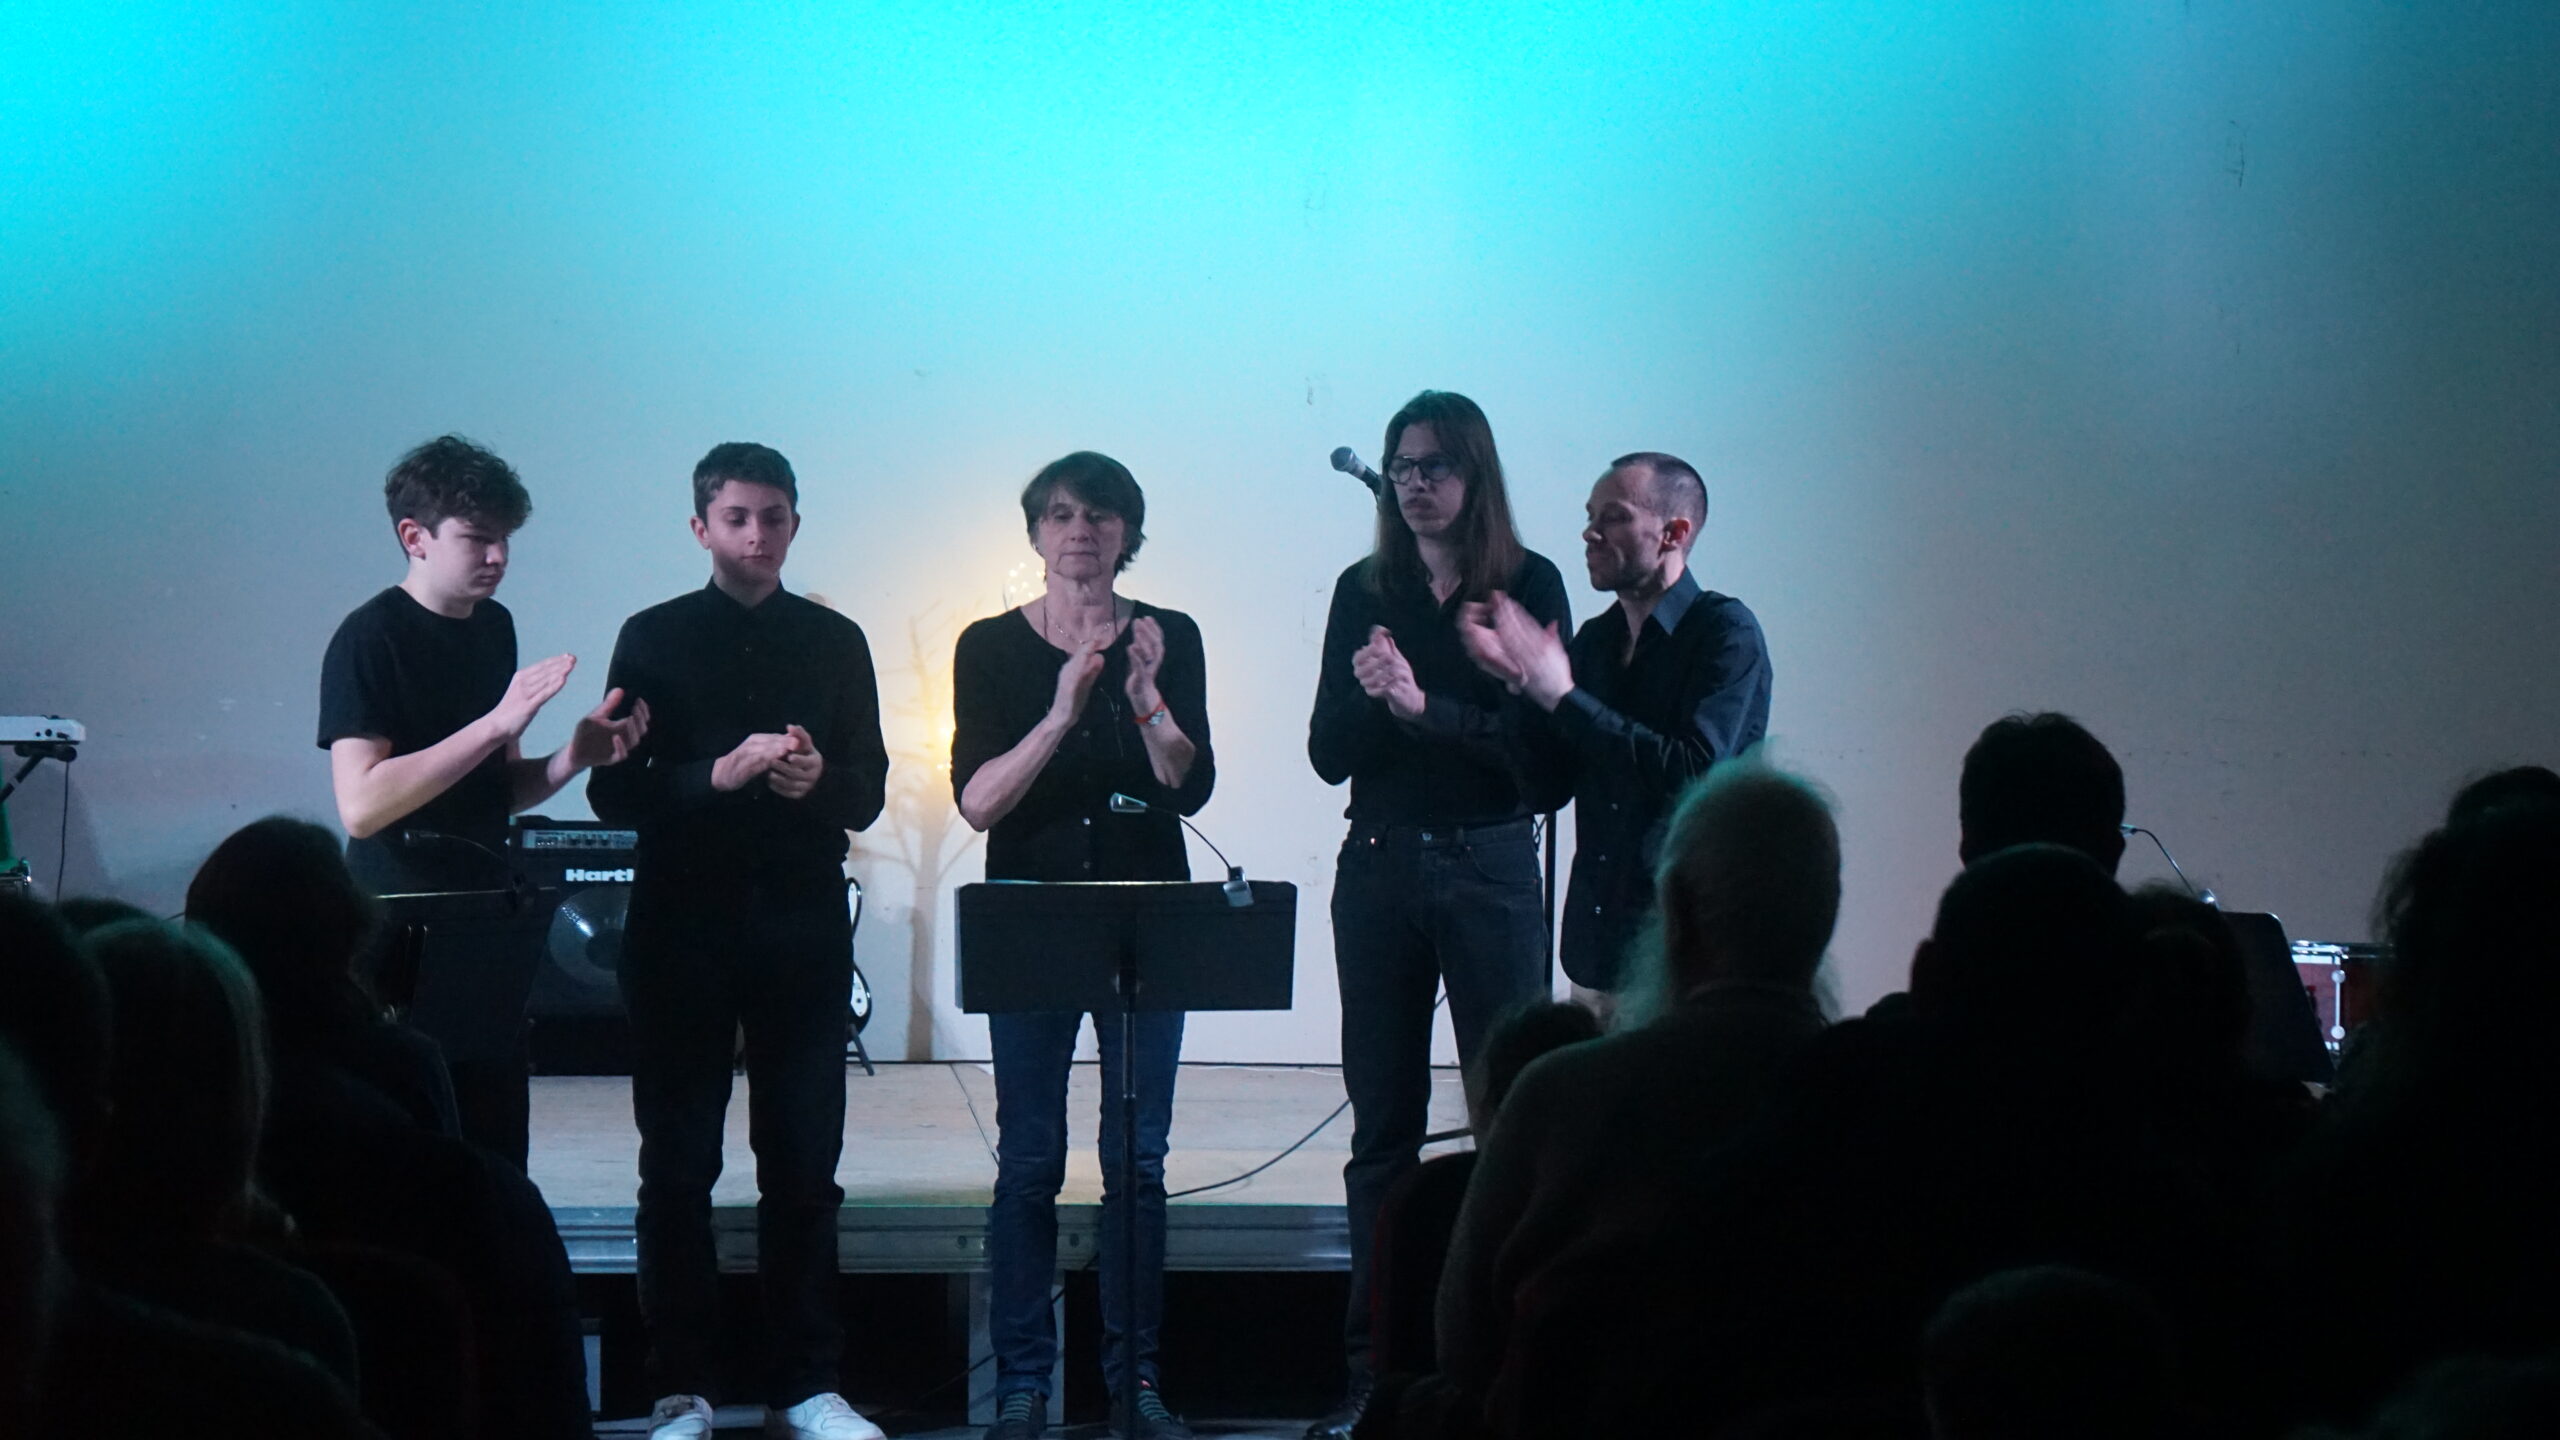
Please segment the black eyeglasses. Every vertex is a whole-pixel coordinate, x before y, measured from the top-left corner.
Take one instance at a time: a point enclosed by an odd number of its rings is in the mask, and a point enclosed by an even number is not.
[[[1453,479],[1459,473],[1459,462],[1444,454],[1436,452],[1420,456],[1396,456],[1391,459],[1387,469],[1388,478],[1399,487],[1422,487],[1435,488]]]

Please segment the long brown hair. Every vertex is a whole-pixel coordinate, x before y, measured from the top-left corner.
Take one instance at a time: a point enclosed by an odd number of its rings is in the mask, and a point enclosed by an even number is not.
[[[1403,431],[1412,424],[1431,424],[1443,452],[1461,465],[1467,489],[1453,536],[1461,563],[1457,598],[1475,600],[1512,582],[1527,553],[1518,535],[1489,421],[1475,402],[1457,393],[1427,390],[1415,395],[1387,422],[1381,463],[1391,466]],[[1391,483],[1379,492],[1376,542],[1363,578],[1372,592],[1383,595],[1400,579],[1427,580],[1415,535],[1403,518]]]

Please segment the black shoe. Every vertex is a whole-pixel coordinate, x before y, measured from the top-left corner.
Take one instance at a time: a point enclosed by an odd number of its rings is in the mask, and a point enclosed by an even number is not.
[[[1338,1407],[1333,1411],[1311,1423],[1304,1435],[1304,1440],[1349,1440],[1363,1415],[1371,1395],[1371,1383],[1365,1379],[1355,1381]]]
[[[1136,1397],[1135,1430],[1125,1434],[1116,1428],[1113,1432],[1124,1440],[1195,1440],[1194,1432],[1164,1404],[1156,1385],[1141,1380]],[[1121,1413],[1116,1399],[1112,1414],[1115,1427],[1120,1423]]]
[[[1033,1390],[1012,1391],[1001,1398],[996,1421],[985,1433],[983,1440],[1039,1440],[1045,1433],[1045,1398]]]

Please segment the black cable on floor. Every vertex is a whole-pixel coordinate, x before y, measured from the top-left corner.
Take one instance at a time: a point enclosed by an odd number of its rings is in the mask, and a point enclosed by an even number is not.
[[[1269,1159],[1247,1171],[1224,1180],[1168,1193],[1167,1200],[1199,1194],[1242,1183],[1269,1169],[1301,1148],[1350,1108],[1351,1101],[1347,1098],[1313,1128],[1295,1142]]]

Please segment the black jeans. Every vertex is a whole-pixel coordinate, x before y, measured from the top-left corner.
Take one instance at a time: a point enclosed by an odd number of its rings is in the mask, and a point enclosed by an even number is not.
[[[1471,1063],[1483,1034],[1504,1010],[1541,992],[1548,949],[1532,823],[1526,819],[1487,826],[1353,826],[1340,852],[1331,906],[1341,1010],[1343,1079],[1353,1108],[1352,1155],[1344,1170],[1352,1269],[1345,1342],[1355,1379],[1370,1373],[1370,1257],[1377,1217],[1388,1189],[1415,1164],[1428,1121],[1430,1048],[1436,993],[1445,982],[1462,1063]]]
[[[851,972],[851,929],[843,889],[741,887],[723,893],[650,887],[643,883],[632,895],[620,981],[632,1024],[634,1113],[641,1138],[637,1228],[640,1297],[658,1393],[710,1394],[718,1316],[710,1192],[721,1171],[735,1032],[743,1025],[758,1187],[758,1267],[769,1372],[765,1402],[783,1407],[836,1388],[842,1337],[836,1297],[838,1212],[844,1197],[834,1178],[843,1143],[845,1031]]]

